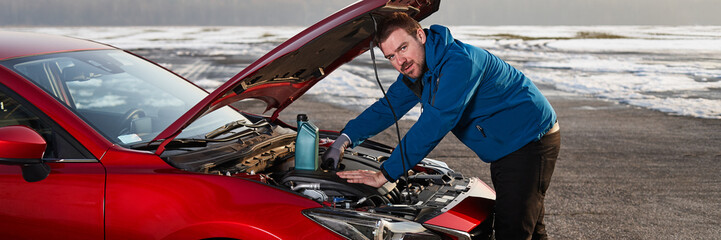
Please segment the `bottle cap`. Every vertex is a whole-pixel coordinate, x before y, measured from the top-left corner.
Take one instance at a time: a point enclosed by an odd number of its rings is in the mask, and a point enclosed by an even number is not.
[[[308,121],[308,118],[306,114],[298,114],[297,117],[297,121]]]

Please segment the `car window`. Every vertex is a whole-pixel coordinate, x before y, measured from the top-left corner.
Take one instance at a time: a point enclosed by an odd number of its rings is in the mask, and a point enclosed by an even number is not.
[[[78,148],[79,143],[72,141],[68,141],[68,136],[58,129],[59,127],[55,126],[48,121],[36,114],[37,110],[33,111],[25,105],[20,103],[19,99],[8,94],[6,89],[0,88],[0,127],[19,125],[30,127],[41,135],[45,140],[47,144],[43,159],[84,159],[91,158],[91,155],[85,150]]]
[[[144,60],[119,50],[97,50],[49,54],[16,59],[4,63],[4,65],[27,78],[64,104],[109,140],[122,145],[130,145],[151,140],[206,96],[206,92],[170,72]],[[186,128],[178,137],[183,138],[201,136],[227,123],[245,118],[237,112],[226,107],[202,117]]]
[[[49,127],[46,126],[39,121],[39,118],[28,112],[25,107],[20,104],[14,99],[9,96],[3,92],[0,92],[0,127],[16,125],[20,125],[27,126],[33,129],[37,132],[41,134],[46,134],[50,132]]]

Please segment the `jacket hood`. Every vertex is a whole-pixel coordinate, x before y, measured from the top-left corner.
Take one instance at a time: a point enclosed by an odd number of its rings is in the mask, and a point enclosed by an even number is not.
[[[213,111],[237,101],[250,98],[262,100],[267,104],[266,112],[274,108],[270,120],[275,120],[281,111],[331,72],[369,49],[376,23],[381,21],[386,16],[394,12],[405,12],[419,21],[438,10],[440,0],[361,0],[331,15],[294,36],[248,66],[202,100],[152,140],[162,142],[156,152],[159,156],[164,150],[164,146],[195,120]]]
[[[428,29],[424,29],[426,36],[425,50],[426,60],[426,64],[430,72],[436,72],[435,70],[440,64],[448,51],[447,51],[455,42],[455,41],[448,28],[444,26],[438,25],[431,25]]]

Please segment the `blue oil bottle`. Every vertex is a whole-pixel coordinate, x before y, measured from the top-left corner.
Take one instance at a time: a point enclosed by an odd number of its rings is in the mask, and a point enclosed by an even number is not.
[[[295,155],[295,169],[300,170],[317,170],[319,167],[318,151],[319,147],[319,134],[318,129],[315,125],[308,121],[308,117],[304,114],[297,114],[297,131]]]

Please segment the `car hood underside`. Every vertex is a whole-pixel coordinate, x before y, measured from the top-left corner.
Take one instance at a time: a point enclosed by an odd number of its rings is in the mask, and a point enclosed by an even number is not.
[[[155,154],[160,154],[164,150],[163,146],[173,139],[181,131],[196,119],[217,109],[238,101],[251,98],[261,100],[267,104],[266,112],[275,108],[270,119],[274,120],[282,110],[341,65],[348,62],[369,49],[377,22],[394,12],[405,12],[420,21],[438,9],[440,0],[410,1],[367,0],[358,2],[343,9],[303,31],[280,45],[244,69],[197,104],[157,136],[153,141],[163,141]]]

